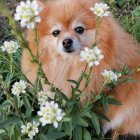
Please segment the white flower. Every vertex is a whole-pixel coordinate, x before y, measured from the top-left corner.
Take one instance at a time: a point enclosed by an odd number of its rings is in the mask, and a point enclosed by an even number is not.
[[[120,76],[121,78],[121,74],[120,73],[116,73],[111,70],[104,70],[102,73],[102,74],[104,77],[106,81],[106,82],[111,83],[109,82],[115,81],[116,82],[117,81]]]
[[[110,12],[107,10],[109,10],[109,6],[107,4],[103,3],[99,2],[101,3],[96,3],[95,6],[90,8],[90,9],[93,13],[99,17],[101,17],[108,16]]]
[[[34,1],[27,0],[26,2],[20,2],[20,6],[19,4],[16,9],[16,13],[14,15],[15,20],[20,21],[20,25],[23,27],[27,27],[29,29],[33,29],[35,28],[35,24],[41,21],[41,17],[40,19],[39,14],[41,12],[42,8],[38,6],[40,5],[37,4],[37,1],[34,0]]]
[[[26,134],[27,134],[30,139],[34,139],[33,138],[39,131],[38,126],[41,125],[37,122],[33,121],[33,123],[28,122],[26,125],[22,125],[21,128],[21,133]]]
[[[62,111],[58,106],[58,104],[53,101],[49,102],[48,101],[46,102],[40,107],[40,111],[38,111],[38,115],[40,116],[40,121],[42,124],[42,126],[45,126],[47,124],[53,124],[56,129],[58,126],[58,122],[62,120],[64,116],[65,115]]]
[[[43,91],[41,91],[37,94],[38,104],[40,105],[45,103],[48,99],[48,93]]]
[[[13,41],[6,41],[2,44],[4,45],[0,47],[4,53],[5,51],[10,54],[15,53],[19,47],[19,44],[17,42]]]
[[[20,82],[15,82],[13,86],[12,87],[11,91],[13,92],[11,93],[17,96],[19,96],[20,93],[24,93],[27,91],[25,91],[27,83],[28,82],[26,82],[22,80],[18,81]]]
[[[97,65],[95,66],[99,65],[100,61],[104,58],[104,56],[101,51],[98,47],[94,47],[93,49],[90,49],[86,47],[85,48],[83,52],[82,50],[80,55],[81,57],[80,61],[87,61],[87,62],[90,68],[91,67],[94,65]]]

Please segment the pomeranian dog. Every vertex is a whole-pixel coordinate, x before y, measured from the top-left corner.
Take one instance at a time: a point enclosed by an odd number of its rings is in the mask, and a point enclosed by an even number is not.
[[[86,47],[91,48],[93,44],[95,36],[96,22],[96,17],[90,9],[96,3],[101,1],[98,0],[51,0],[46,3],[42,3],[43,9],[40,15],[42,19],[38,26],[38,33],[40,40],[39,44],[40,60],[42,64],[43,69],[50,82],[51,82],[67,94],[67,96],[70,96],[71,84],[66,80],[71,79],[77,80],[80,76],[86,65],[86,62],[80,62],[80,51]],[[107,17],[103,17],[100,27],[99,26],[98,46],[102,51],[104,58],[101,62],[99,66],[95,67],[93,71],[93,77],[90,84],[86,89],[87,94],[91,89],[96,92],[98,92],[104,80],[101,72],[105,69],[110,69],[114,68],[121,71],[124,65],[126,65],[131,69],[136,68],[140,63],[140,56],[138,53],[139,50],[137,45],[133,41],[131,37],[126,33],[123,30],[113,18],[111,15]],[[121,101],[122,106],[109,105],[109,111],[106,115],[110,120],[110,122],[103,122],[103,128],[105,133],[110,130],[114,130],[123,135],[127,134],[140,135],[140,82],[135,83],[124,83],[113,89],[109,94],[113,95],[116,100]],[[37,73],[37,67],[31,62],[31,58],[27,51],[23,49],[22,64],[22,70],[29,80],[34,83]],[[34,43],[34,32],[31,30],[27,30],[27,39],[29,42],[29,46],[33,53],[36,54],[36,47]],[[133,78],[139,81],[140,79],[140,73],[138,72],[133,75]],[[44,90],[48,90],[48,86],[44,85]],[[82,83],[80,88],[84,87],[84,83]],[[88,68],[87,72],[90,70]]]

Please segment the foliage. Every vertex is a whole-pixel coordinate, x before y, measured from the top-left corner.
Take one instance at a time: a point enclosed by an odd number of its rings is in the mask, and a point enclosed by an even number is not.
[[[54,99],[65,113],[65,117],[63,119],[59,124],[59,126],[57,129],[50,125],[46,125],[45,127],[39,126],[39,132],[34,138],[34,140],[65,140],[69,139],[82,140],[86,140],[99,139],[97,140],[105,139],[103,135],[103,131],[101,127],[100,121],[102,120],[109,121],[109,119],[101,113],[102,106],[107,113],[109,104],[120,105],[122,104],[105,93],[104,94],[104,89],[111,90],[116,86],[124,82],[133,82],[131,75],[138,70],[137,68],[134,70],[129,70],[125,65],[121,72],[119,72],[114,69],[113,71],[121,74],[121,75],[126,77],[110,83],[104,83],[99,93],[94,93],[94,91],[90,91],[92,96],[92,100],[88,102],[88,97],[83,88],[82,91],[79,87],[82,80],[86,81],[85,87],[87,87],[90,82],[91,78],[91,73],[86,73],[84,69],[77,82],[69,78],[69,82],[73,85],[72,88],[71,98],[67,98],[63,92],[54,85],[50,83],[42,70],[41,63],[38,59],[38,57],[33,55],[28,46],[28,42],[25,40],[24,33],[20,32],[20,28],[17,24],[13,19],[11,15],[6,9],[4,11],[0,6],[1,11],[8,18],[9,24],[12,28],[8,30],[8,33],[13,34],[18,41],[21,47],[12,57],[8,54],[3,52],[0,49],[0,112],[0,140],[29,140],[29,138],[21,133],[21,125],[25,124],[32,121],[40,121],[36,111],[39,111],[40,107],[37,100],[37,93],[42,90],[42,84],[41,79],[45,79],[45,84],[48,84],[51,88],[51,92],[55,92],[55,96]],[[22,48],[27,49],[31,55],[34,63],[38,66],[38,78],[33,86],[28,79],[21,73],[20,68],[20,63]],[[15,96],[11,94],[11,89],[13,84],[21,79],[22,79],[30,83],[26,90],[26,94],[21,94],[21,96]],[[133,18],[139,18],[139,7],[133,11]],[[85,102],[81,105],[80,99],[81,97],[85,99]],[[37,39],[37,33],[35,37],[36,41],[36,44],[38,44]],[[123,22],[123,24],[127,30],[127,26]],[[137,35],[133,34],[137,39]],[[47,101],[51,101],[50,97]],[[130,24],[128,28],[129,30],[131,25]],[[129,31],[133,33],[132,29]]]
[[[139,25],[140,19],[140,1],[136,0],[104,0],[109,3],[111,7],[111,9],[115,16],[118,20],[122,26],[127,32],[132,34],[135,40],[140,42],[140,23]]]

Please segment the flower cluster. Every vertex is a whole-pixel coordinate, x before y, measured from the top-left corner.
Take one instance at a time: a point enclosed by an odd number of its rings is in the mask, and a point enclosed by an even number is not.
[[[95,66],[99,65],[100,61],[104,58],[104,56],[101,51],[98,47],[94,47],[93,49],[90,49],[86,47],[85,48],[83,52],[82,50],[80,55],[81,57],[80,61],[87,61],[87,62],[90,68],[91,67],[94,65],[97,65]]]
[[[120,72],[119,74],[114,72],[111,70],[104,70],[102,73],[102,74],[104,77],[106,82],[109,83],[113,81],[117,82],[115,81],[117,81],[120,76],[121,78],[121,76]]]
[[[99,17],[101,17],[108,16],[110,12],[107,10],[109,10],[109,6],[107,4],[101,3],[96,3],[95,6],[90,8],[90,9],[93,13]]]
[[[16,52],[19,47],[19,44],[17,42],[13,41],[5,41],[3,44],[3,46],[1,46],[2,51],[5,52],[5,51],[10,54],[12,54]]]
[[[15,16],[14,14],[15,20],[20,21],[20,25],[23,27],[26,27],[32,29],[35,27],[35,24],[41,21],[41,17],[40,19],[39,14],[41,12],[42,8],[38,6],[40,5],[37,4],[37,1],[32,1],[32,2],[28,0],[25,2],[20,2],[20,5],[17,6]]]
[[[44,104],[48,99],[47,92],[41,91],[37,94],[38,104],[40,105]]]
[[[39,131],[38,126],[41,125],[37,122],[33,121],[33,123],[28,122],[26,125],[22,125],[21,128],[21,133],[26,134],[27,134],[30,139],[34,139],[33,138]]]
[[[40,121],[42,124],[42,126],[45,126],[47,124],[53,124],[56,129],[58,126],[58,122],[62,120],[64,116],[65,115],[59,107],[58,104],[53,101],[49,102],[48,101],[46,102],[40,107],[40,111],[38,111],[38,115],[40,116]]]
[[[26,82],[22,80],[18,81],[20,82],[15,82],[14,85],[13,84],[11,91],[12,89],[12,94],[17,95],[15,96],[19,96],[21,92],[22,93],[23,93],[27,92],[25,91],[27,83],[28,82]]]

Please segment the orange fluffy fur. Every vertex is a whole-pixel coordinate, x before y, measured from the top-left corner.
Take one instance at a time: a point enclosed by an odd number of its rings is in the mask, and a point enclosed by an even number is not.
[[[84,43],[84,46],[91,47],[94,39],[91,35],[94,35],[95,25],[95,15],[88,9],[92,6],[99,1],[95,0],[52,0],[47,2],[47,4],[41,4],[44,8],[40,15],[42,19],[38,26],[38,32],[40,40],[39,47],[40,54],[40,59],[43,65],[43,69],[48,79],[65,92],[70,96],[70,91],[71,87],[69,82],[66,81],[69,79],[73,79],[77,80],[81,74],[82,70],[84,70],[86,63],[78,61],[80,58],[79,53],[75,54],[62,54],[57,51],[57,45],[58,39],[63,38],[63,34],[66,32],[70,34],[73,38],[75,38],[80,42]],[[93,78],[89,86],[86,90],[87,94],[90,89],[96,92],[100,89],[103,81],[103,77],[101,76],[101,72],[105,69],[109,69],[116,68],[117,70],[121,70],[125,64],[131,69],[136,68],[140,63],[140,56],[138,53],[138,47],[133,41],[131,37],[126,33],[123,30],[113,18],[110,16],[103,18],[100,26],[98,40],[98,46],[102,51],[105,57],[101,62],[99,66],[95,67],[93,73]],[[106,132],[110,129],[116,130],[120,134],[131,134],[140,135],[140,83],[138,82],[136,83],[125,83],[120,85],[114,89],[109,94],[113,95],[115,99],[121,101],[123,105],[119,106],[109,105],[109,112],[105,115],[112,121],[109,123],[105,122],[103,123],[104,131]],[[31,58],[27,51],[23,49],[22,66],[22,70],[26,75],[29,80],[34,83],[36,77],[37,67],[30,62]],[[87,30],[83,36],[84,37],[79,37],[73,30],[71,27],[72,22],[79,21],[84,24]],[[53,18],[54,21],[64,26],[63,31],[57,39],[53,37],[50,30],[53,28],[54,24],[51,23],[50,18]],[[35,55],[36,49],[34,42],[34,34],[32,30],[28,30],[27,35],[27,39],[29,42],[29,46]],[[140,72],[133,75],[134,79],[140,80]],[[44,90],[48,90],[48,87],[44,85]],[[80,87],[83,88],[83,82]],[[56,43],[54,48],[55,41]]]

